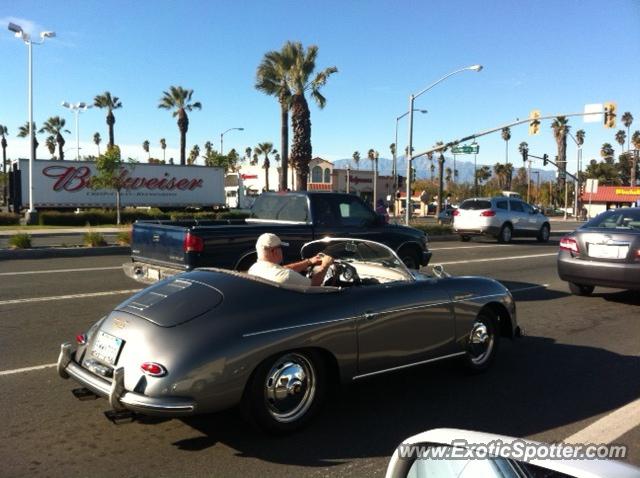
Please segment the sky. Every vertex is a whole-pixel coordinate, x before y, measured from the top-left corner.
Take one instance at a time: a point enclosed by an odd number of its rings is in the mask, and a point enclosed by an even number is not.
[[[221,132],[242,127],[224,134],[224,150],[247,148],[269,140],[280,150],[280,117],[278,100],[254,89],[256,68],[267,51],[279,50],[288,39],[319,47],[317,70],[336,65],[339,72],[330,77],[322,92],[327,99],[325,109],[319,109],[310,99],[313,155],[332,161],[375,149],[386,159],[398,125],[398,151],[407,146],[407,118],[395,119],[409,110],[409,95],[418,93],[447,74],[470,65],[482,64],[482,72],[464,71],[446,79],[416,99],[415,108],[429,110],[414,117],[414,148],[423,152],[438,140],[449,141],[526,118],[534,108],[544,115],[583,112],[585,104],[616,102],[619,115],[628,110],[635,118],[630,131],[640,130],[640,0],[544,0],[528,1],[496,0],[395,0],[255,1],[251,0],[169,1],[23,0],[19,2],[0,0],[0,51],[4,68],[0,80],[0,123],[8,127],[8,158],[28,157],[28,140],[16,138],[18,127],[27,121],[27,47],[7,29],[8,22],[18,23],[36,39],[41,31],[54,30],[57,36],[33,47],[33,81],[34,119],[39,127],[49,117],[59,115],[67,120],[66,159],[76,158],[76,134],[74,114],[61,106],[61,102],[89,102],[105,90],[120,98],[124,107],[116,111],[115,139],[125,155],[144,161],[143,141],[150,140],[152,156],[162,158],[158,139],[167,139],[166,157],[178,158],[179,134],[175,117],[157,107],[163,91],[174,85],[194,90],[193,100],[202,102],[202,110],[191,112],[186,151],[210,140],[219,151]],[[520,167],[519,142],[527,141],[531,155],[558,154],[549,121],[545,121],[538,136],[528,136],[527,125],[512,128],[508,149],[499,132],[479,139],[478,164],[491,164],[507,159]],[[571,131],[585,129],[584,160],[599,158],[600,145],[609,141],[618,153],[622,152],[613,135],[623,127],[619,118],[616,129],[605,129],[601,121],[586,124],[580,117],[570,119]],[[98,154],[92,139],[95,132],[101,133],[103,149],[108,137],[104,111],[95,108],[79,114],[80,154]],[[576,148],[570,138],[567,151],[569,172],[576,169]],[[50,157],[41,134],[38,158]]]

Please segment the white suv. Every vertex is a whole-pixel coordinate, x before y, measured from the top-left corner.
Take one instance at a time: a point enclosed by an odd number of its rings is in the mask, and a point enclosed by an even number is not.
[[[542,214],[539,210],[518,198],[510,197],[495,197],[491,198],[475,198],[464,200],[453,214],[453,228],[463,241],[469,241],[472,235],[490,235],[496,237],[500,243],[509,243],[513,237],[534,237],[541,242],[547,242],[550,234],[550,226],[548,218]]]

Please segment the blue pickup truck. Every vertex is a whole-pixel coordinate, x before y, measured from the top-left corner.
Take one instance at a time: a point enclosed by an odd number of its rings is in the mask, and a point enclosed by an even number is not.
[[[351,237],[372,240],[385,244],[396,251],[406,265],[415,269],[428,264],[431,257],[426,234],[418,229],[399,225],[388,224],[385,218],[377,214],[357,196],[341,193],[311,192],[290,192],[286,193],[264,193],[257,198],[247,219],[226,220],[137,221],[133,224],[131,261],[122,265],[127,275],[141,282],[150,283],[171,275],[199,267],[216,267],[245,271],[256,261],[255,242],[259,235],[266,232],[274,233],[290,245],[284,252],[284,263],[299,260],[302,244],[325,237]]]

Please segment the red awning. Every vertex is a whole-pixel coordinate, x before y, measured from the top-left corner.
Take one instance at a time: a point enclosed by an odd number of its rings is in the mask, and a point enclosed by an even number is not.
[[[582,194],[582,201],[585,202],[600,203],[634,203],[640,199],[640,187],[610,186],[599,186],[597,192],[593,194],[587,193]]]

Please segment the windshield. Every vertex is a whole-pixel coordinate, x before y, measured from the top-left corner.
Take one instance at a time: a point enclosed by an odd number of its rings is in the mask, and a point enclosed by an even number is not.
[[[391,269],[395,269],[410,277],[411,275],[397,255],[389,248],[382,244],[371,241],[343,238],[327,238],[325,239],[311,242],[304,245],[301,252],[302,258],[309,258],[321,253],[331,256],[335,259],[347,262],[356,262],[374,264]]]
[[[582,228],[596,228],[617,229],[640,230],[640,209],[623,208],[623,209],[610,210],[600,214],[585,224]]]

